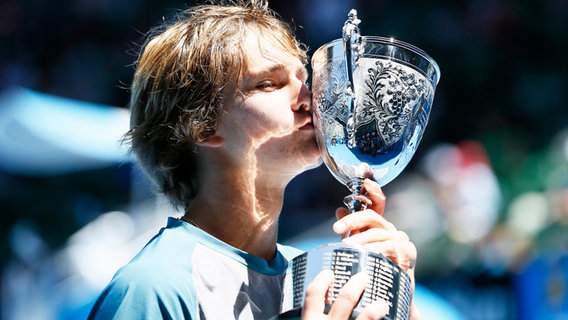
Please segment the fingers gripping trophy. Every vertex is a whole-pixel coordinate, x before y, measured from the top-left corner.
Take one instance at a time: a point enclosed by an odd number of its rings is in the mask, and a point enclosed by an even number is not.
[[[360,21],[355,10],[351,10],[343,28],[343,37],[321,46],[312,57],[314,118],[317,140],[327,167],[334,177],[349,188],[351,192],[343,201],[351,213],[365,209],[364,197],[361,193],[363,180],[367,178],[375,179],[382,187],[397,177],[410,161],[419,143],[428,120],[440,71],[436,62],[422,50],[404,42],[386,38],[360,35],[359,26]],[[325,269],[333,269],[335,281],[331,289],[328,307],[335,301],[339,290],[353,274],[364,271],[369,275],[370,280],[353,314],[353,318],[367,305],[378,299],[384,299],[390,307],[389,318],[407,320],[409,313],[412,286],[411,280],[404,270],[387,257],[359,246],[332,242],[300,255],[291,262],[285,283],[282,312],[302,309],[307,286],[319,272]]]

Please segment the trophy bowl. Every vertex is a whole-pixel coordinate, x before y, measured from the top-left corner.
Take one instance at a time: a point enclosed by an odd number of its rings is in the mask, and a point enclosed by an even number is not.
[[[343,199],[350,213],[365,209],[362,181],[367,177],[384,186],[398,176],[407,165],[416,151],[427,123],[440,73],[437,63],[426,53],[413,45],[390,38],[360,35],[356,11],[352,9],[343,28],[343,38],[327,43],[316,50],[312,58],[312,84],[315,132],[325,165],[336,179],[348,187],[352,193]],[[412,291],[411,279],[402,268],[388,258],[379,253],[369,251],[363,246],[348,245],[340,242],[322,246],[301,255],[291,261],[283,291],[293,293],[283,299],[283,311],[297,310],[303,306],[306,287],[318,273],[325,269],[334,270],[335,281],[330,291],[328,307],[334,302],[340,289],[352,275],[365,270],[371,279],[353,313],[353,318],[368,304],[378,299],[384,299],[390,307],[388,319],[408,319]]]
[[[407,165],[417,149],[428,120],[440,71],[434,60],[421,50],[407,43],[390,38],[366,36],[361,38],[361,47],[352,72],[347,72],[348,68],[342,39],[335,40],[319,48],[312,57],[313,78],[312,83],[316,136],[325,164],[334,177],[349,188],[353,193],[363,178],[372,178],[383,186],[398,176]]]

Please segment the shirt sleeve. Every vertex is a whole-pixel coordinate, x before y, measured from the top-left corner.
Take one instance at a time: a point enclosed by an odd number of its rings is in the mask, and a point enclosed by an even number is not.
[[[194,293],[180,286],[178,281],[167,272],[150,274],[143,270],[121,270],[103,291],[95,303],[88,318],[89,320],[106,319],[197,319],[194,308],[190,307],[195,299]]]

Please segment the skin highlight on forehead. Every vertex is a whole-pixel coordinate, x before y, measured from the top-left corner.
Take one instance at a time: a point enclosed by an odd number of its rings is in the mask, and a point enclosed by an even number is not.
[[[296,68],[303,71],[307,77],[307,72],[301,58],[297,53],[295,48],[290,47],[279,41],[278,42],[271,38],[266,38],[262,39],[256,35],[250,35],[245,39],[243,49],[245,56],[245,71],[252,74],[256,73],[276,71],[278,69]],[[263,60],[263,64],[258,65],[259,60]],[[260,56],[264,59],[259,59]]]

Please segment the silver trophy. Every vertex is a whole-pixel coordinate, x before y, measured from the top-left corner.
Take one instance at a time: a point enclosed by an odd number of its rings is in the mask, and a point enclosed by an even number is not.
[[[389,38],[360,35],[356,10],[351,10],[343,28],[343,37],[321,46],[312,57],[314,120],[317,139],[325,164],[334,177],[349,188],[351,194],[344,198],[344,202],[351,213],[364,209],[365,205],[361,192],[363,179],[372,178],[383,186],[397,177],[410,161],[420,141],[427,123],[440,73],[437,63],[423,51],[409,44]],[[335,280],[327,302],[328,309],[337,297],[338,292],[351,276],[362,271],[368,272],[370,280],[353,314],[353,318],[368,304],[378,299],[384,299],[390,306],[389,319],[407,319],[411,300],[411,280],[404,270],[386,256],[368,250],[363,246],[348,245],[343,243],[331,243],[307,252],[292,260],[284,284],[282,311],[299,314],[304,302],[306,288],[316,275],[324,269],[334,270]]]

